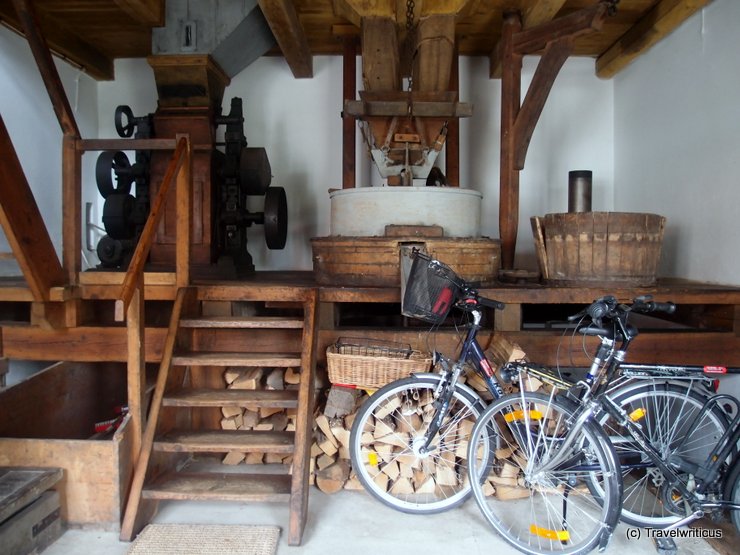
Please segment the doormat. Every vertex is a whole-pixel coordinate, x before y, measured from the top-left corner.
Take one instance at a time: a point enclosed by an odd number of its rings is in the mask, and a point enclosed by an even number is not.
[[[158,524],[149,524],[138,536],[129,550],[128,555],[275,555],[281,528],[274,526],[233,525]]]

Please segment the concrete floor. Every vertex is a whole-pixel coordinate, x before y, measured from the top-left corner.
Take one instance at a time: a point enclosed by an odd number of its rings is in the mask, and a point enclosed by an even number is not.
[[[329,496],[312,487],[309,502],[309,516],[302,547],[288,546],[285,533],[281,534],[277,555],[381,554],[385,555],[422,553],[426,555],[506,555],[519,553],[505,543],[486,527],[474,501],[470,500],[461,507],[436,515],[409,515],[387,508],[363,492],[344,491]],[[184,502],[162,502],[154,523],[240,524],[276,525],[286,530],[289,511],[286,504],[256,504]],[[71,529],[45,551],[43,555],[125,555],[131,544],[119,542],[117,533],[94,530]],[[627,539],[627,526],[619,525],[605,554],[656,555],[657,551],[649,538]],[[677,539],[678,555],[715,555],[715,551],[703,540]]]

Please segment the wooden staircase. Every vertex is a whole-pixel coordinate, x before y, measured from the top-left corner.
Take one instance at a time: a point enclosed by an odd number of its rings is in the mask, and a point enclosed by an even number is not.
[[[309,452],[314,402],[313,375],[317,295],[315,289],[279,288],[275,291],[261,291],[262,300],[237,285],[180,288],[174,305],[159,371],[121,529],[120,540],[131,541],[152,517],[160,500],[217,500],[247,502],[289,502],[288,543],[300,545],[307,515]],[[214,419],[203,416],[203,409],[214,411],[223,407],[296,409],[295,431],[222,430],[213,425]],[[222,376],[226,368],[300,368],[300,380],[297,389],[273,390],[226,389]],[[267,473],[235,472],[235,468],[211,464],[205,469],[187,470],[197,457],[230,452],[292,455],[292,463],[285,473]],[[202,301],[215,298],[220,301],[288,301],[303,309],[303,317],[269,316],[249,317],[199,316]],[[266,345],[250,344],[250,336],[257,330],[291,330],[301,337],[291,343],[301,351],[285,353],[260,352]],[[204,341],[193,340],[199,332],[207,336]],[[238,350],[212,350],[226,345]]]

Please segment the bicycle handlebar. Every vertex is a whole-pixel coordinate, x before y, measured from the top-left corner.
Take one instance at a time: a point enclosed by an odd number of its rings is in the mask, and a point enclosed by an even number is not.
[[[651,301],[652,297],[648,295],[641,296],[634,299],[631,305],[619,304],[615,297],[608,295],[595,300],[588,307],[577,314],[568,317],[568,321],[574,321],[579,320],[587,316],[600,327],[602,319],[618,319],[623,322],[629,312],[649,313],[656,312],[663,312],[667,314],[671,314],[675,312],[677,306],[672,302],[659,302]]]

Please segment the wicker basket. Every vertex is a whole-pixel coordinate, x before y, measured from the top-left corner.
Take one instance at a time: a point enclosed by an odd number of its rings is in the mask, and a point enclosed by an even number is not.
[[[340,339],[334,344],[328,346],[326,352],[329,380],[335,384],[351,385],[373,389],[379,388],[395,380],[408,376],[413,373],[424,372],[428,371],[432,360],[430,355],[409,348],[400,348],[383,344],[372,344]]]

